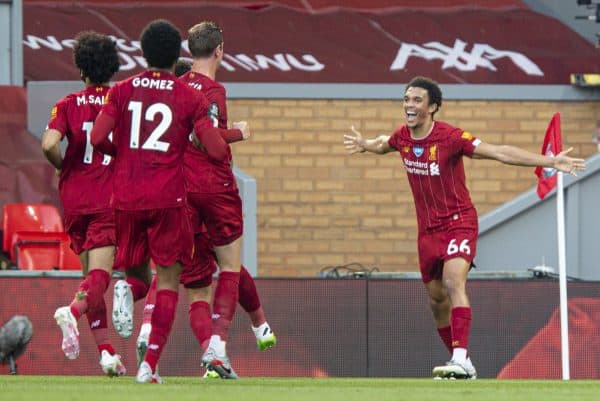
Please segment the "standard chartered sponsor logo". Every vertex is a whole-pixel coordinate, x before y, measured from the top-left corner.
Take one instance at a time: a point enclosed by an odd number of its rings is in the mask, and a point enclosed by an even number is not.
[[[406,171],[410,174],[418,175],[431,176],[440,176],[440,168],[438,162],[433,162],[431,163],[427,162],[415,161],[404,158],[403,160],[405,167]]]
[[[428,165],[428,163],[427,162],[415,161],[404,158],[403,160],[405,165],[405,166],[410,167],[424,168],[426,169]]]

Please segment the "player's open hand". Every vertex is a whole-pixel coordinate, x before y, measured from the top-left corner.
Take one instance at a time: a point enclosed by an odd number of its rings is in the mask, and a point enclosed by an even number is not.
[[[233,122],[232,126],[233,126],[234,129],[239,129],[242,133],[242,138],[243,140],[247,140],[251,136],[250,131],[248,123],[245,121],[241,121],[237,122]]]
[[[572,175],[577,177],[576,171],[582,171],[586,169],[584,159],[578,158],[573,158],[566,155],[574,149],[571,146],[570,148],[558,154],[554,159],[554,167],[558,170]]]
[[[351,126],[351,132],[348,134],[344,134],[344,145],[349,154],[353,154],[363,152],[365,152],[365,149],[363,145],[363,138],[360,132],[357,131],[354,126]]]

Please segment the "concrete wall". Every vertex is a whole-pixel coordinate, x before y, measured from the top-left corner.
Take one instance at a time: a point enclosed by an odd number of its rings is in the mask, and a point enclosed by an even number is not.
[[[0,85],[12,85],[21,86],[23,83],[23,64],[22,60],[23,56],[22,43],[22,0],[0,0]]]
[[[599,21],[594,20],[595,15],[597,0],[593,6],[579,6],[577,0],[523,0],[529,7],[535,11],[557,19],[572,29],[590,42],[596,44],[600,39],[595,35],[600,33],[600,28]],[[588,19],[583,19],[584,16]]]
[[[543,201],[539,200],[533,189],[504,204],[480,218],[480,232],[477,261],[483,270],[520,271],[540,265],[551,267],[558,274],[557,227],[557,218],[556,197],[554,193],[547,196]],[[597,205],[600,198],[600,155],[595,155],[587,161],[587,172],[576,177],[565,177],[565,231],[567,276],[588,280],[600,280],[600,269],[598,269],[598,240],[600,232],[600,215],[597,211]]]

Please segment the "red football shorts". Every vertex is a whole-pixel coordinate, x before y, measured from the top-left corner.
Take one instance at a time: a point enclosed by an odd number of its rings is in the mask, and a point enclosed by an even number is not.
[[[205,224],[210,240],[214,246],[221,246],[228,245],[243,235],[243,225],[242,202],[238,192],[230,191],[232,192],[212,193],[188,193],[188,203],[190,210],[192,226],[196,233],[201,231],[201,225]]]
[[[212,284],[212,279],[213,275],[217,270],[216,258],[214,253],[212,244],[206,234],[201,232],[194,235],[194,253],[191,265],[185,265],[180,276],[180,283],[187,288],[201,288],[206,287]]]
[[[193,235],[190,223],[184,207],[176,207],[174,208],[130,211],[116,210],[115,215],[117,246],[115,265],[115,269],[124,269],[141,264],[151,258],[157,265],[168,266],[178,261],[183,265],[191,264],[193,249]]]
[[[71,239],[71,247],[75,253],[79,255],[84,251],[107,246],[113,246],[116,244],[115,231],[115,221],[113,210],[104,212],[88,214],[80,214],[65,215],[65,229]]]
[[[444,230],[429,232],[419,233],[418,242],[418,249],[421,277],[423,282],[427,283],[435,279],[442,279],[443,265],[445,261],[459,257],[472,264],[476,254],[476,250],[478,230],[477,220],[473,222],[464,222],[460,225],[454,225]]]

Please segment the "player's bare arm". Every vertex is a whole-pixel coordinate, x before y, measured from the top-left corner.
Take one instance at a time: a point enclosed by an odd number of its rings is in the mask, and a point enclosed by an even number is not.
[[[574,175],[576,175],[576,171],[581,171],[585,170],[584,159],[578,158],[573,158],[567,155],[574,149],[570,148],[560,153],[556,157],[551,157],[527,151],[517,147],[509,145],[495,145],[481,142],[475,149],[473,154],[473,158],[484,159],[491,159],[499,161],[505,164],[523,166],[537,166],[554,168],[560,171]]]
[[[386,154],[395,150],[388,143],[390,136],[386,135],[381,135],[372,139],[364,139],[361,134],[352,125],[350,134],[344,134],[344,145],[349,154],[352,154],[364,152],[369,152],[377,154]]]
[[[63,160],[59,144],[61,140],[62,134],[58,130],[54,129],[49,129],[42,135],[42,146],[43,152],[47,160],[59,171],[62,167]]]

